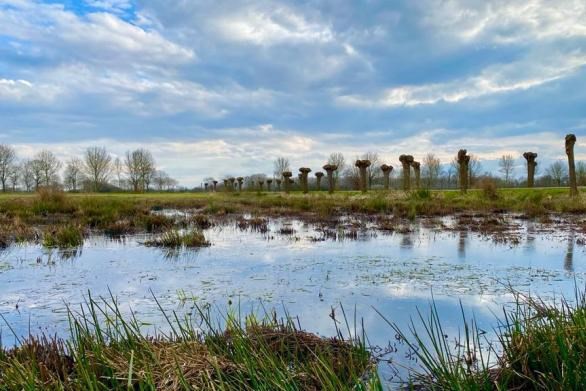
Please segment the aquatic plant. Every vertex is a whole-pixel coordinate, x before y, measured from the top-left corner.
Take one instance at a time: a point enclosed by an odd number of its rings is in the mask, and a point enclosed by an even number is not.
[[[155,238],[149,240],[144,243],[146,246],[163,247],[173,248],[182,247],[193,248],[202,247],[206,247],[210,245],[202,232],[198,230],[192,230],[184,232],[181,232],[177,230],[170,230]]]

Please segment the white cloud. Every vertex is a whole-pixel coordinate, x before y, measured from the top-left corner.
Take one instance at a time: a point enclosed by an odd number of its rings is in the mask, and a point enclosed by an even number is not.
[[[0,100],[16,102],[28,101],[43,102],[47,102],[51,101],[60,94],[60,87],[44,84],[40,85],[36,85],[29,81],[20,79],[19,80],[5,79],[0,79]]]
[[[208,88],[200,84],[186,80],[160,77],[154,75],[144,76],[135,73],[107,70],[81,63],[75,63],[62,66],[39,73],[36,77],[43,82],[38,85],[30,81],[0,79],[0,99],[50,105],[58,101],[73,103],[83,97],[101,98],[103,104],[115,110],[123,110],[143,116],[154,116],[190,112],[195,112],[214,117],[223,116],[235,107],[267,107],[273,103],[275,93],[266,89],[249,90],[236,84],[215,88]]]
[[[276,8],[268,9],[251,8],[240,10],[240,12],[218,18],[214,23],[216,27],[223,37],[228,40],[249,42],[258,45],[272,45],[286,43],[325,43],[334,41],[334,33],[330,27],[320,23],[308,21],[303,15],[295,13],[292,9],[280,6]]]
[[[65,61],[77,58],[90,62],[107,63],[111,66],[121,66],[126,67],[130,64],[143,67],[153,64],[179,64],[194,60],[195,54],[192,49],[183,47],[165,38],[158,31],[148,31],[132,24],[110,13],[91,13],[85,16],[80,16],[64,9],[62,5],[41,3],[26,0],[16,1],[12,0],[5,4],[0,4],[0,35],[26,41],[35,46],[39,46],[43,51],[52,52],[53,56],[63,56]]]
[[[196,185],[206,176],[222,177],[228,173],[245,175],[264,171],[269,175],[272,171],[272,162],[278,156],[302,156],[311,152],[318,144],[313,138],[299,134],[291,135],[287,132],[274,130],[267,132],[267,125],[262,125],[257,127],[219,130],[217,137],[201,140],[179,140],[175,141],[159,139],[132,142],[109,139],[96,139],[74,142],[14,144],[14,146],[21,158],[32,158],[39,150],[48,149],[54,152],[58,158],[64,161],[76,156],[81,156],[88,146],[107,146],[109,152],[115,156],[124,157],[125,151],[140,148],[147,148],[152,152],[160,168],[167,171],[184,185]]]
[[[514,1],[503,0],[481,1],[457,0],[430,0],[421,4],[421,8],[426,15],[423,20],[424,25],[432,26],[441,35],[447,34],[463,41],[478,41],[502,44],[539,40],[558,39],[563,39],[575,37],[586,37],[586,3],[582,0],[536,0]]]
[[[347,106],[383,108],[402,106],[414,106],[435,104],[440,102],[455,103],[467,99],[476,98],[489,95],[530,89],[571,75],[581,70],[586,64],[586,55],[579,53],[567,55],[557,55],[541,64],[530,59],[504,65],[496,65],[488,67],[479,74],[465,79],[433,84],[402,86],[391,88],[375,96],[347,95],[340,96],[336,99],[339,104]]]
[[[91,7],[108,11],[116,13],[122,13],[132,8],[132,3],[128,0],[84,0],[84,3]]]

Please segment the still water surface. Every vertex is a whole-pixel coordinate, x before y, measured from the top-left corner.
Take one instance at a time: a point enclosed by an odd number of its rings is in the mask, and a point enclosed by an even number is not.
[[[99,236],[91,237],[77,253],[65,258],[59,251],[45,249],[37,245],[14,246],[0,252],[0,312],[12,330],[0,319],[0,331],[4,345],[14,343],[13,329],[20,336],[42,331],[67,336],[66,302],[74,306],[82,302],[88,291],[95,297],[113,294],[125,311],[133,308],[138,318],[156,327],[165,327],[163,318],[153,298],[153,293],[165,309],[187,314],[194,310],[189,300],[194,299],[201,305],[208,303],[221,312],[239,304],[245,311],[262,306],[297,316],[304,329],[324,335],[335,335],[335,327],[331,317],[332,307],[339,318],[342,305],[351,318],[363,319],[370,343],[383,347],[395,344],[395,334],[376,312],[374,308],[404,328],[420,309],[424,314],[428,311],[432,293],[447,331],[455,336],[461,321],[460,301],[468,315],[474,314],[479,325],[488,331],[494,327],[502,305],[512,302],[506,283],[520,290],[549,297],[573,294],[576,280],[581,286],[586,280],[586,250],[572,230],[542,229],[530,222],[517,221],[516,241],[494,241],[488,236],[466,231],[444,231],[416,222],[410,232],[389,234],[373,230],[360,230],[354,239],[326,240],[316,226],[298,221],[271,219],[267,233],[239,229],[234,223],[208,229],[204,233],[213,246],[194,251],[171,252],[142,245],[147,236],[132,236],[119,241]],[[410,356],[400,350],[392,358],[395,363],[408,364]],[[385,365],[381,370],[382,377],[393,380],[395,372]],[[279,234],[283,227],[294,230],[292,234]]]

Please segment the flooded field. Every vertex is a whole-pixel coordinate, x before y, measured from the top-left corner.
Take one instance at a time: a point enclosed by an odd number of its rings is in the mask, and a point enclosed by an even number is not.
[[[166,324],[154,296],[164,309],[188,316],[194,312],[194,300],[201,307],[209,306],[220,314],[229,308],[245,312],[275,309],[280,316],[297,316],[303,329],[326,336],[335,335],[337,327],[347,329],[342,315],[344,310],[352,332],[363,324],[375,353],[386,360],[380,363],[381,377],[388,382],[396,381],[402,371],[396,369],[414,358],[399,345],[394,332],[376,312],[405,328],[418,310],[427,313],[432,295],[449,334],[455,336],[462,321],[460,302],[467,313],[475,316],[480,327],[489,332],[496,324],[502,305],[513,301],[508,286],[549,299],[562,294],[572,297],[576,282],[581,286],[586,280],[586,255],[583,238],[569,225],[562,229],[554,224],[545,224],[507,217],[503,229],[477,230],[475,224],[461,225],[461,219],[449,218],[405,222],[389,230],[374,222],[343,220],[334,226],[289,219],[253,220],[247,217],[213,226],[203,231],[211,246],[195,250],[169,250],[144,246],[153,235],[139,235],[116,238],[92,235],[80,249],[72,251],[49,250],[39,245],[14,245],[0,251],[0,313],[3,318],[0,328],[3,344],[14,344],[17,336],[44,332],[67,336],[68,325],[65,304],[76,307],[90,291],[93,297],[115,295],[124,311],[134,310],[147,329],[165,328]]]

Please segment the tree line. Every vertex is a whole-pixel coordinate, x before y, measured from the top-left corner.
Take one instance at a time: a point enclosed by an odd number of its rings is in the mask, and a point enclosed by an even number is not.
[[[336,166],[337,170],[333,173],[336,188],[340,190],[360,190],[360,175],[359,168],[354,164],[354,160],[368,160],[371,164],[366,169],[366,177],[368,189],[383,188],[385,177],[382,168],[384,162],[378,153],[370,151],[358,156],[349,164],[344,154],[338,152],[330,154],[327,160],[327,164]],[[522,157],[516,158],[510,154],[503,154],[498,161],[498,172],[485,171],[481,161],[476,155],[470,154],[467,173],[469,186],[476,186],[488,179],[500,187],[526,187],[528,179],[526,174],[528,162]],[[457,156],[447,162],[442,162],[438,156],[433,153],[427,153],[421,161],[421,186],[430,189],[454,189],[459,187],[459,165]],[[535,175],[534,186],[541,187],[559,187],[568,185],[569,179],[567,164],[561,159],[550,164],[542,171],[537,164],[534,169]],[[243,178],[244,187],[254,189],[259,182],[266,182],[269,178],[282,180],[283,172],[293,172],[290,160],[285,157],[277,157],[273,163],[273,172],[271,176],[261,173],[251,174]],[[576,165],[576,178],[579,186],[586,186],[586,162],[579,161]],[[391,166],[390,176],[392,187],[401,188],[403,171]],[[219,179],[208,177],[204,179],[204,183],[210,186],[215,180],[218,186],[222,187],[225,179],[235,177],[229,174]],[[317,187],[318,178],[314,177],[309,180],[313,187]]]
[[[163,171],[158,169],[154,158],[150,151],[142,148],[127,152],[123,158],[113,157],[105,147],[92,146],[85,150],[82,157],[74,157],[64,162],[60,161],[52,151],[42,150],[29,159],[20,159],[12,146],[0,143],[0,184],[3,192],[10,191],[34,191],[42,187],[60,187],[72,192],[83,191],[97,192],[127,190],[137,192],[144,192],[152,190],[165,191],[175,190],[178,186],[178,182]]]

